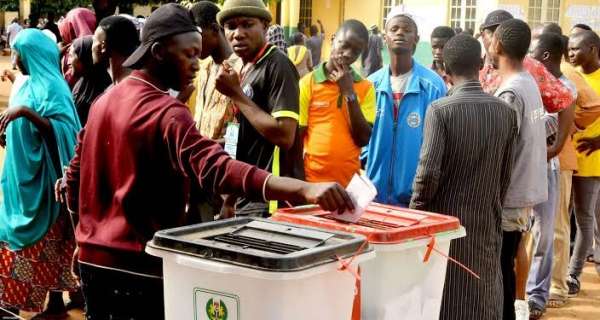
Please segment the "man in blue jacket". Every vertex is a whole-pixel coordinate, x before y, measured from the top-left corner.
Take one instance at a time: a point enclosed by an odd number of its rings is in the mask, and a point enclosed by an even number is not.
[[[390,64],[371,75],[368,79],[373,82],[376,90],[377,107],[375,121],[369,145],[364,148],[361,159],[366,163],[366,170],[369,177],[374,183],[378,191],[377,202],[408,207],[411,198],[413,181],[418,163],[423,136],[425,114],[430,103],[446,95],[446,87],[443,80],[432,70],[419,64],[412,58],[419,40],[417,24],[409,14],[404,13],[399,6],[391,10],[386,20],[384,37],[390,54]]]

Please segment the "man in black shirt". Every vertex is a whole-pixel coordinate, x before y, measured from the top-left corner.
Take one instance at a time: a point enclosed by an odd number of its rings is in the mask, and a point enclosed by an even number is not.
[[[47,21],[43,28],[45,31],[46,29],[50,31],[55,35],[57,39],[57,43],[63,42],[57,25],[55,22],[55,13],[53,12],[48,12],[47,15]]]
[[[301,172],[294,173],[293,164],[301,163],[301,152],[297,135],[299,102],[298,74],[293,64],[285,55],[267,42],[265,34],[272,17],[261,0],[246,1],[246,6],[239,6],[235,0],[227,0],[217,17],[218,21],[224,28],[226,36],[236,54],[242,59],[243,67],[239,75],[231,66],[224,62],[216,81],[217,90],[231,98],[237,107],[234,111],[237,123],[228,123],[225,138],[225,150],[237,159],[269,171],[276,175],[292,176],[300,178]],[[276,208],[276,203],[258,203],[240,199],[237,203],[237,214],[265,215]],[[230,206],[234,203],[232,196],[225,203]]]

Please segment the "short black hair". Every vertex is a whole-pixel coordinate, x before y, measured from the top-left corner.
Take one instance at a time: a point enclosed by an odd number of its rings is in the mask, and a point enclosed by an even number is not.
[[[196,25],[202,28],[210,26],[213,24],[217,24],[217,15],[220,11],[220,8],[215,4],[209,1],[202,1],[193,5],[190,10],[194,21]]]
[[[553,33],[561,35],[563,32],[562,33],[562,28],[557,23],[553,22],[546,22],[545,24],[544,22],[542,29],[542,33]]]
[[[555,61],[560,61],[563,55],[564,51],[564,43],[562,35],[557,33],[550,32],[544,33],[535,38],[538,40],[538,47],[544,51],[548,51],[551,55],[551,59]]]
[[[576,28],[583,29],[588,31],[592,31],[592,29],[589,25],[585,24],[582,24],[578,23],[580,24],[575,24],[572,28],[572,29]]]
[[[438,26],[433,30],[431,34],[431,38],[442,38],[449,39],[455,36],[456,35],[455,31],[451,27],[445,26]]]
[[[478,75],[481,63],[481,46],[475,38],[466,34],[460,34],[451,38],[446,44],[443,51],[443,55],[444,65],[451,75],[471,77]]]
[[[99,27],[106,33],[106,43],[108,48],[117,52],[122,55],[127,57],[133,53],[140,44],[140,35],[134,23],[127,18],[120,16],[110,16],[100,20]]]
[[[365,43],[366,44],[368,44],[369,38],[369,33],[365,25],[361,22],[355,19],[350,19],[344,21],[336,33],[336,34],[349,30],[353,32],[361,38]]]
[[[291,40],[292,45],[297,45],[301,44],[304,40],[304,36],[303,33],[299,32],[297,32],[292,35]]]
[[[515,59],[523,59],[528,52],[531,40],[531,31],[527,23],[519,19],[510,19],[500,24],[493,35],[500,43],[502,45],[503,51],[508,57]]]
[[[470,28],[467,28],[461,33],[466,34],[467,34],[473,37],[474,35],[474,29]]]
[[[583,40],[583,44],[587,46],[595,46],[600,52],[600,38],[596,32],[590,30],[586,30],[584,31],[583,31],[573,35],[572,38],[582,38]]]

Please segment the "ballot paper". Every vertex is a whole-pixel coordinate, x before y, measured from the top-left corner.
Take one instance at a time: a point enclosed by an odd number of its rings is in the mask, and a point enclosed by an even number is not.
[[[353,223],[358,221],[368,206],[378,194],[376,188],[370,180],[366,176],[362,176],[358,174],[355,174],[346,189],[346,190],[352,199],[354,203],[355,208],[353,212],[346,210],[342,215],[333,214],[334,218],[340,220]]]

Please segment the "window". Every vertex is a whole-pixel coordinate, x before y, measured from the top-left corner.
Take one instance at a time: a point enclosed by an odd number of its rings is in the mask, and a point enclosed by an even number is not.
[[[451,12],[450,21],[450,25],[453,29],[459,27],[463,29],[469,29],[476,30],[476,9],[477,5],[476,0],[452,0],[451,3],[450,14]]]
[[[559,22],[560,8],[560,0],[529,0],[528,13],[528,21],[531,26],[534,27],[546,22]]]
[[[393,7],[401,5],[403,2],[403,0],[383,0],[383,11],[382,15],[384,23],[385,25],[385,20],[387,16]]]
[[[552,22],[559,23],[560,4],[560,0],[547,0],[546,15],[546,22]]]
[[[300,8],[299,23],[302,23],[305,28],[310,28],[312,24],[312,0],[301,0],[300,3]]]

